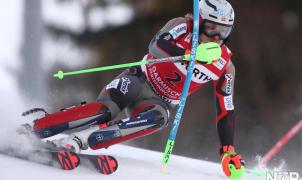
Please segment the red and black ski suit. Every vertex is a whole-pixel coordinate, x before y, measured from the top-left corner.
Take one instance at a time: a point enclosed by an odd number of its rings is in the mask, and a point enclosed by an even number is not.
[[[207,83],[213,82],[216,99],[216,106],[217,116],[216,120],[218,133],[222,146],[227,145],[233,145],[234,133],[234,115],[233,94],[233,90],[235,74],[235,68],[231,60],[232,52],[224,45],[221,46],[222,52],[221,57],[210,64],[201,64],[197,61],[193,71],[189,94],[196,92],[200,88]],[[146,59],[169,57],[170,56],[179,56],[184,54],[186,49],[191,49],[192,41],[192,34],[193,22],[191,18],[185,18],[181,17],[170,20],[156,35],[152,40],[149,46],[149,53],[146,57]],[[165,62],[151,65],[150,66],[146,65],[142,66],[142,69],[150,83],[152,87],[162,99],[172,104],[178,104],[186,77],[188,63],[179,63]]]
[[[178,63],[165,62],[127,69],[118,76],[103,88],[95,103],[83,104],[54,113],[35,121],[34,130],[41,138],[49,137],[67,130],[79,128],[81,131],[85,125],[87,130],[79,132],[76,136],[81,136],[84,144],[88,143],[91,148],[96,149],[109,146],[123,141],[149,134],[161,129],[167,125],[169,117],[169,109],[178,104],[182,91],[187,72],[187,62]],[[232,53],[225,45],[221,45],[222,56],[210,64],[201,64],[196,62],[193,72],[191,84],[189,90],[190,95],[209,82],[213,82],[216,97],[217,111],[217,128],[222,146],[229,145],[233,145],[234,133],[234,119],[233,88],[235,73],[235,69],[230,59]],[[157,33],[150,43],[149,48],[149,52],[144,59],[162,58],[165,57],[184,55],[186,49],[191,49],[192,39],[192,31],[193,23],[191,18],[186,18],[180,17],[171,20]],[[129,118],[119,120],[112,124],[107,128],[99,127],[96,125],[110,124],[124,108]]]

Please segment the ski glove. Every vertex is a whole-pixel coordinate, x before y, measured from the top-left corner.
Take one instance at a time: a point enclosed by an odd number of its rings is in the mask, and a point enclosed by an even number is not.
[[[230,145],[226,145],[228,146],[223,146],[220,148],[221,162],[222,167],[224,174],[232,179],[239,179],[245,172],[245,162],[240,155],[236,153],[234,147]]]
[[[209,42],[211,43],[202,44],[198,45],[198,46],[196,50],[196,56],[195,58],[197,61],[209,64],[221,57],[221,49],[219,45],[220,44]],[[190,49],[186,49],[184,56],[184,60],[190,60],[190,56],[191,52]]]

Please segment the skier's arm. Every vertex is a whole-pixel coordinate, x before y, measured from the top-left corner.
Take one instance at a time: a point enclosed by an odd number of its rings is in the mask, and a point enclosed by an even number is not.
[[[178,38],[186,33],[188,29],[187,26],[186,19],[181,17],[180,18],[176,18],[171,20],[154,36],[149,45],[149,53],[155,57],[160,58],[166,57],[169,56],[177,56],[184,55],[185,53],[185,49],[177,46],[176,43],[177,38]]]
[[[221,145],[220,150],[221,164],[224,172],[227,176],[231,176],[231,174],[242,173],[244,170],[245,163],[241,156],[236,153],[234,146],[234,128],[235,118],[233,100],[233,91],[235,76],[235,70],[234,66],[230,60],[226,69],[222,76],[217,80],[214,81],[215,93],[216,98],[217,114],[216,124],[219,137]],[[229,169],[231,164],[234,168]]]
[[[235,118],[233,100],[233,91],[235,76],[235,70],[234,66],[230,60],[223,74],[219,79],[214,81],[215,94],[216,98],[216,114],[217,112],[216,125],[217,129],[221,145],[221,146],[230,145],[234,146],[234,124]]]

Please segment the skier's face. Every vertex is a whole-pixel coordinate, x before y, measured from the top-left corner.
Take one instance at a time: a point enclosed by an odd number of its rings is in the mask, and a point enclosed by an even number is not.
[[[199,43],[200,43],[215,42],[219,44],[223,44],[221,43],[223,42],[218,35],[211,37],[208,36],[202,33],[199,35]]]
[[[200,42],[215,42],[219,44],[221,44],[223,41],[224,40],[228,38],[232,30],[233,26],[231,25],[224,25],[219,23],[213,22],[209,20],[204,20],[201,25],[200,33],[201,32],[199,39]]]

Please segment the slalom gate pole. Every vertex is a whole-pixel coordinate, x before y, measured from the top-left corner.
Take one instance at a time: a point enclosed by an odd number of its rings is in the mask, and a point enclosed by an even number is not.
[[[269,161],[280,151],[287,142],[291,139],[301,130],[302,130],[302,118],[298,123],[293,126],[280,140],[268,151],[260,161],[255,169],[246,169],[246,173],[251,175],[258,176],[266,176],[268,172],[269,173],[273,175],[274,171],[264,169]]]
[[[198,44],[199,26],[199,1],[197,0],[193,0],[193,18],[194,16],[193,33],[192,41],[191,54],[188,69],[182,93],[175,117],[174,121],[173,122],[172,128],[170,132],[169,138],[166,144],[165,151],[164,151],[162,163],[163,163],[163,167],[167,166],[169,159],[173,149],[176,136],[180,122],[187,97],[191,81],[192,73],[194,68],[196,52]]]
[[[293,127],[269,150],[264,156],[261,160],[258,165],[260,167],[264,167],[283,147],[287,142],[291,139],[301,130],[302,130],[302,119]]]

